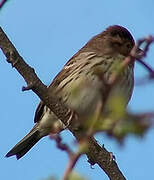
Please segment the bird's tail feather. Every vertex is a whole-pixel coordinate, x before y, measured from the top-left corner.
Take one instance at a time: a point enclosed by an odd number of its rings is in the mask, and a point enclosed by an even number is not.
[[[40,136],[40,133],[36,126],[34,126],[34,128],[20,141],[6,154],[6,157],[10,157],[11,156],[16,155],[16,158],[19,159],[23,156],[42,138],[42,136]]]

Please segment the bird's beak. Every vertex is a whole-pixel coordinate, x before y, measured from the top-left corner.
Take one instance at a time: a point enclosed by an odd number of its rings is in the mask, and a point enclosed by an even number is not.
[[[141,59],[144,55],[145,52],[141,49],[139,47],[136,51],[136,56],[135,54],[136,59]]]
[[[143,55],[144,53],[144,51],[142,49],[138,48],[137,51],[138,56],[139,55]]]

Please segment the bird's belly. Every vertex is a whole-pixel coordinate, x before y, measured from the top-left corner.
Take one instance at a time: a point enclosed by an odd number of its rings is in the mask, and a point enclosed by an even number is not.
[[[80,115],[90,114],[94,112],[98,103],[101,99],[101,92],[100,87],[101,89],[101,83],[99,82],[97,77],[91,77],[89,74],[88,78],[83,77],[79,78],[71,83],[68,84],[63,90],[62,94],[63,100],[66,104],[69,107],[74,110]]]
[[[66,85],[63,89],[62,94],[63,100],[66,104],[67,106],[76,111],[79,115],[83,115],[88,114],[88,115],[93,114],[96,110],[97,107],[101,100],[102,105],[104,105],[104,101],[103,103],[104,98],[108,93],[108,89],[98,77],[91,74],[89,74],[85,76],[82,76],[76,80],[73,81]],[[124,75],[111,91],[109,97],[117,96],[119,97],[120,96],[124,98],[127,106],[127,104],[131,97],[133,89],[133,72],[134,71],[130,72],[129,77],[128,77]],[[126,71],[123,73],[127,73],[127,69]]]

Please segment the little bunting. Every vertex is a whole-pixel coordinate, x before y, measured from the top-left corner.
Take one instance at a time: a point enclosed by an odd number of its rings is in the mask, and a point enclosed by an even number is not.
[[[66,106],[74,111],[78,114],[79,121],[88,118],[94,114],[99,103],[103,104],[105,100],[106,95],[108,91],[108,87],[106,83],[109,79],[115,70],[118,64],[122,62],[129,54],[131,50],[135,44],[134,40],[130,32],[125,28],[121,26],[115,25],[107,28],[106,30],[95,36],[90,40],[65,64],[63,68],[54,79],[48,87],[49,92],[55,93],[57,97],[61,99]],[[18,160],[25,155],[41,138],[50,134],[51,133],[56,133],[55,126],[61,127],[61,130],[65,128],[63,124],[49,108],[41,101],[38,106],[35,113],[34,122],[35,124],[31,131],[19,142],[5,155],[8,157],[15,155]],[[122,95],[125,99],[127,105],[131,97],[134,85],[134,62],[131,62],[125,69],[121,74],[116,85],[112,90],[112,92],[118,95]],[[100,78],[97,72],[97,70],[101,71],[103,78]]]

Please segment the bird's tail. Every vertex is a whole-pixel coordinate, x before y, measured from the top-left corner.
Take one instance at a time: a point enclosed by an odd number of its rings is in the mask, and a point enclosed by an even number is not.
[[[11,156],[16,155],[16,158],[19,159],[23,156],[42,138],[42,136],[40,136],[40,133],[37,127],[37,123],[30,132],[20,141],[6,154],[6,157],[10,157]]]

